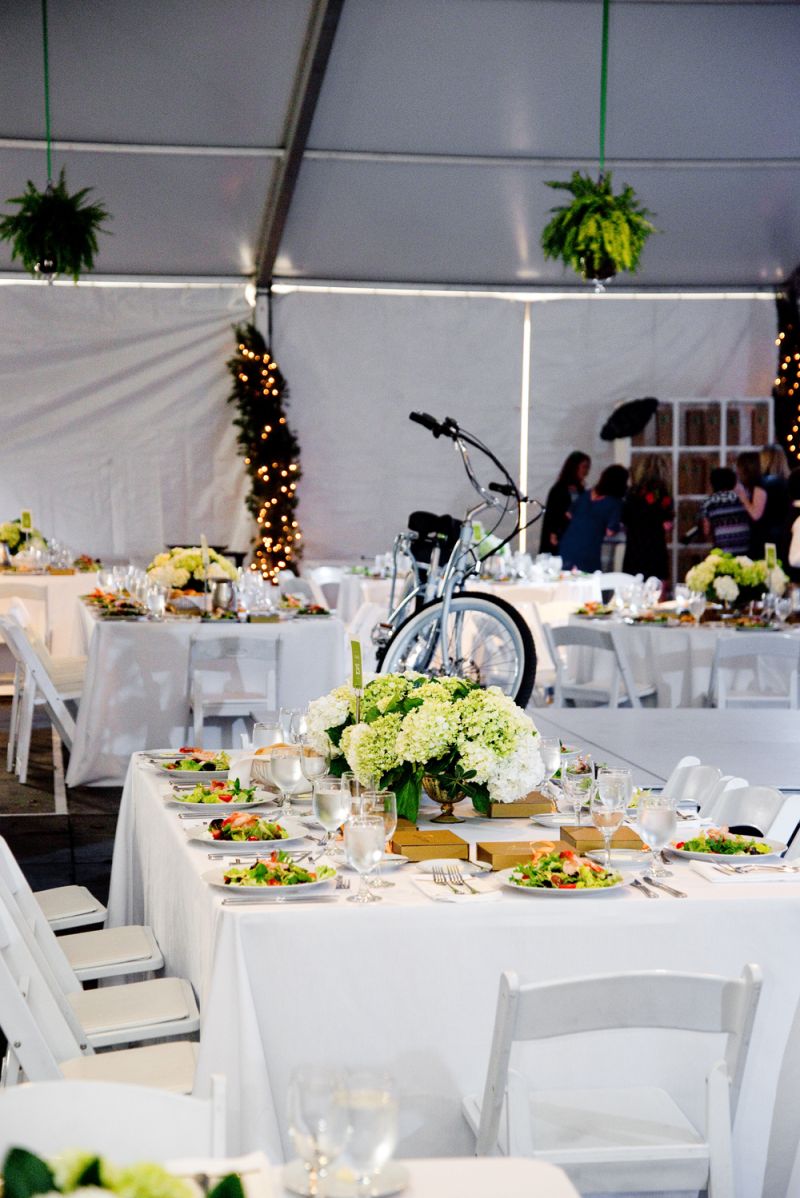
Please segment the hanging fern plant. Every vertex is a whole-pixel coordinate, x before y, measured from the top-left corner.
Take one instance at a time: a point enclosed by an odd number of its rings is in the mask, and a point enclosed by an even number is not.
[[[0,219],[0,238],[11,244],[12,260],[19,258],[26,270],[35,276],[70,275],[76,282],[82,271],[92,269],[98,248],[97,235],[109,214],[102,204],[84,202],[91,189],[85,188],[70,196],[67,190],[63,167],[56,183],[49,183],[44,191],[39,191],[32,181],[28,180],[25,192],[20,196],[11,198],[8,202],[19,206],[18,212]]]
[[[47,168],[48,183],[42,192],[29,179],[24,193],[6,201],[19,206],[17,213],[4,215],[0,222],[0,239],[10,243],[12,260],[19,258],[26,269],[35,277],[45,277],[50,283],[55,274],[71,275],[76,282],[82,270],[92,269],[98,248],[97,235],[109,214],[102,204],[84,202],[91,188],[85,188],[71,195],[67,191],[64,168],[60,172],[57,183],[52,182],[52,149],[50,109],[48,21],[47,0],[42,0],[42,39]]]
[[[639,204],[634,189],[626,184],[619,195],[613,194],[611,171],[596,180],[575,170],[568,182],[548,181],[547,187],[569,191],[574,198],[571,203],[550,209],[554,215],[542,232],[541,245],[546,258],[560,260],[586,279],[605,280],[623,271],[636,271],[644,243],[655,228],[648,218],[654,214]]]

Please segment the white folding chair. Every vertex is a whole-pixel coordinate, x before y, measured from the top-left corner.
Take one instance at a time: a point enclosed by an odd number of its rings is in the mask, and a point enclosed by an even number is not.
[[[321,589],[310,576],[298,577],[292,570],[285,569],[278,572],[277,581],[281,597],[294,596],[300,599],[304,603],[326,606],[325,597]]]
[[[72,970],[62,968],[60,978],[51,966],[45,949],[41,946],[4,878],[0,875],[0,903],[4,904],[21,935],[35,967],[50,989],[64,1017],[81,1045],[87,1042],[95,1048],[121,1045],[156,1039],[166,1039],[193,1033],[199,1029],[199,1014],[191,987],[184,978],[161,978],[89,990],[84,990]]]
[[[54,728],[63,743],[71,750],[75,729],[75,719],[66,704],[78,701],[82,692],[85,659],[63,659],[61,664],[49,655],[40,641],[37,645],[23,626],[13,616],[0,617],[0,628],[17,663],[18,671],[15,677],[15,697],[12,705],[8,768],[12,768],[12,757],[16,758],[16,771],[21,783],[26,783],[29,750],[35,706],[39,703],[43,705]]]
[[[1,1081],[5,1086],[21,1081],[54,1081],[59,1079],[109,1081],[148,1085],[184,1094],[192,1091],[198,1045],[187,1040],[177,1040],[96,1054],[91,1044],[75,1035],[72,1024],[64,1015],[49,985],[38,969],[21,933],[5,904],[0,903],[0,1028],[9,1043]]]
[[[543,627],[556,670],[554,694],[554,707],[564,707],[568,702],[588,706],[642,706],[642,699],[654,695],[657,689],[652,685],[638,685],[619,641],[613,629],[601,629],[571,625],[556,628],[544,623]],[[602,654],[610,664],[610,675],[605,679],[594,677],[588,681],[580,681],[577,675],[570,675],[562,649],[587,649],[593,651],[593,674],[598,664],[597,654]]]
[[[634,576],[628,573],[619,571],[598,571],[593,575],[596,581],[602,594],[609,591],[616,592],[626,587],[631,586],[642,579],[642,575]]]
[[[326,565],[311,568],[306,572],[306,576],[315,587],[319,589],[325,605],[332,611],[337,609],[340,587],[344,571],[342,567]]]
[[[538,705],[545,703],[550,693],[554,691],[556,680],[556,668],[549,643],[544,630],[545,623],[555,627],[568,625],[570,615],[575,611],[574,601],[553,600],[546,602],[525,602],[518,605],[520,611],[531,629],[537,656],[537,662],[534,697],[533,701]]]
[[[707,1189],[712,1198],[734,1198],[731,1134],[761,983],[759,966],[747,965],[740,979],[659,971],[591,977],[521,987],[516,973],[504,972],[501,977],[490,1058],[482,1100],[465,1098],[462,1110],[476,1138],[476,1155],[534,1156],[564,1168],[579,1191],[595,1193]],[[718,1047],[709,1047],[705,1083],[705,1127],[695,1126],[668,1091],[650,1084],[619,1089],[600,1087],[594,1077],[590,1088],[530,1088],[524,1077],[509,1068],[513,1044],[609,1030],[670,1029],[686,1033],[686,1060],[702,1061],[697,1033],[720,1034],[727,1038],[721,1061]],[[581,1048],[577,1044],[574,1070],[564,1068],[561,1078],[581,1077]]]
[[[713,659],[709,688],[709,701],[718,708],[735,707],[750,707],[796,709],[800,706],[800,639],[791,634],[757,633],[738,633],[718,638]],[[728,673],[746,670],[748,676],[756,675],[745,688],[732,689]],[[760,688],[759,674],[763,673],[771,672],[771,681],[775,687]]]
[[[666,780],[661,792],[679,802],[682,800],[682,793],[685,781],[689,768],[700,764],[699,758],[687,754],[679,760]]]
[[[26,618],[20,622],[27,623],[30,628],[49,649],[52,644],[52,634],[50,612],[50,594],[47,586],[39,586],[31,582],[21,582],[15,577],[11,586],[6,586],[6,579],[0,578],[0,603],[4,604],[10,600],[9,611],[18,610],[20,605],[24,610]]]
[[[193,744],[202,746],[205,718],[220,718],[230,720],[249,718],[254,708],[278,708],[280,638],[268,639],[230,633],[212,637],[194,634],[190,641],[187,690],[189,713],[192,720]],[[263,668],[263,679],[258,689],[244,690],[242,680],[242,666],[258,661]],[[221,673],[226,682],[223,691],[207,689],[213,675],[218,683]],[[186,740],[189,744],[190,729],[187,721]]]
[[[746,785],[726,790],[720,797],[715,807],[713,819],[717,822],[730,828],[746,826],[753,828],[760,836],[770,836],[786,802],[786,796],[776,789],[765,786],[752,786]]]
[[[24,874],[4,838],[0,836],[0,873],[47,958],[54,973],[67,994],[74,989],[76,977],[80,982],[158,971],[165,961],[151,929],[146,926],[131,925],[83,932],[75,932],[56,937]]]
[[[690,770],[684,788],[684,801],[690,804],[696,804],[698,808],[698,815],[703,819],[715,820],[717,807],[724,793],[748,785],[745,779],[729,775],[722,775],[716,767],[701,765]]]
[[[145,1159],[158,1162],[193,1157],[218,1159],[226,1156],[226,1084],[223,1075],[211,1075],[211,1093],[208,1099],[180,1095],[148,1087],[109,1082],[55,1080],[21,1084],[0,1092],[0,1160],[11,1147],[21,1147],[48,1159],[79,1146],[122,1166]]]

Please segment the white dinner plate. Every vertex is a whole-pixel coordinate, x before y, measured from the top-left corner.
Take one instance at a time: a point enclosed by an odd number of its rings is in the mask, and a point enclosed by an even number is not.
[[[384,853],[380,864],[382,870],[399,867],[409,862],[409,857],[397,854]],[[347,860],[343,852],[340,860],[338,853],[331,855],[335,857],[338,866],[349,870],[353,868]]]
[[[319,881],[291,886],[269,886],[265,885],[247,886],[224,882],[224,875],[227,871],[225,867],[217,867],[204,872],[201,876],[202,880],[214,889],[239,898],[263,901],[282,901],[289,897],[311,897],[331,890],[337,872]],[[307,863],[300,863],[305,869]]]
[[[531,817],[531,822],[547,828],[555,828],[563,826],[577,826],[577,821],[573,815],[565,814],[556,812],[551,814],[545,813],[538,814]],[[585,826],[589,826],[590,822],[588,819]]]
[[[304,840],[307,834],[302,824],[295,820],[273,820],[271,815],[258,811],[253,813],[274,822],[278,822],[289,835],[286,839],[247,841],[220,839],[214,839],[210,833],[208,824],[197,821],[189,821],[190,826],[188,830],[188,840],[202,844],[206,848],[230,854],[234,853],[238,855],[263,853],[295,846]],[[210,818],[225,818],[221,813]]]
[[[748,839],[760,840],[770,846],[770,853],[757,855],[743,854],[738,855],[715,853],[707,853],[674,848],[671,844],[667,850],[676,857],[691,860],[714,862],[720,862],[730,864],[734,867],[738,864],[746,864],[762,862],[771,862],[779,859],[787,847],[784,843],[771,840],[766,837],[748,837]]]
[[[218,817],[218,812],[223,811],[247,810],[266,806],[269,802],[268,798],[260,797],[259,792],[255,792],[253,797],[250,801],[232,800],[228,802],[209,802],[201,803],[188,801],[180,798],[176,792],[173,791],[164,796],[166,802],[182,809],[193,812],[208,813],[209,819]]]
[[[510,879],[514,867],[498,872],[497,876],[503,887],[521,893],[536,895],[543,897],[558,897],[569,896],[573,898],[581,897],[602,896],[617,892],[631,885],[634,879],[623,877],[621,881],[613,886],[591,889],[562,889],[519,886]]]
[[[173,769],[168,769],[165,764],[154,763],[159,774],[167,777],[176,782],[195,785],[199,781],[207,782],[214,781],[228,781],[230,769],[207,771],[192,771]],[[171,760],[180,759],[174,755]]]
[[[443,858],[439,859],[427,859],[414,863],[418,872],[422,874],[432,874],[435,867],[446,869],[453,867],[459,869],[464,875],[471,876],[491,872],[491,867],[488,863],[474,862],[452,858]]]

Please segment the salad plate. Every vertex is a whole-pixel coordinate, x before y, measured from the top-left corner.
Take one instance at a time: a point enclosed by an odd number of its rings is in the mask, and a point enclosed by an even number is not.
[[[786,845],[780,842],[761,837],[738,835],[712,828],[698,833],[694,836],[674,841],[669,845],[669,852],[675,857],[689,860],[706,861],[723,861],[727,863],[744,862],[773,862],[779,859],[786,849]]]
[[[210,813],[210,808],[217,806],[229,811],[266,805],[269,801],[269,797],[263,797],[253,788],[242,788],[237,780],[227,787],[224,782],[212,780],[207,786],[205,781],[197,783],[193,789],[173,788],[165,797],[165,801],[191,811]]]
[[[409,857],[398,854],[394,854],[385,852],[381,860],[380,865],[381,869],[395,868],[403,865],[409,863]],[[353,868],[347,860],[342,851],[342,859],[339,867],[350,870]],[[331,854],[338,860],[339,854]]]
[[[206,823],[191,821],[196,826],[188,828],[188,839],[209,849],[230,853],[234,851],[238,854],[257,854],[277,848],[295,847],[307,838],[306,829],[297,820],[279,819],[270,813],[245,811],[239,811],[228,815],[223,815]],[[286,833],[285,837],[265,837],[264,833],[278,826]],[[221,829],[222,835],[213,836],[217,825],[228,825]],[[262,834],[260,839],[251,839],[251,834]]]
[[[549,897],[566,895],[577,897],[604,895],[631,886],[633,879],[615,872],[609,873],[596,862],[572,852],[544,853],[534,860],[498,872],[497,877],[504,888],[526,893]]]
[[[577,826],[577,822],[573,814],[555,812],[553,813],[541,813],[531,817],[531,822],[538,825],[549,828]]]
[[[329,891],[331,882],[335,879],[337,872],[333,866],[320,861],[310,868],[279,852],[274,852],[264,859],[260,859],[249,866],[245,865],[220,866],[204,872],[201,877],[213,889],[223,891],[229,896],[235,894],[244,898],[260,901],[282,901],[293,895],[307,897]]]
[[[227,752],[186,751],[182,750],[175,754],[170,754],[165,758],[154,763],[158,772],[175,780],[193,784],[197,781],[227,781],[230,769],[230,760]]]

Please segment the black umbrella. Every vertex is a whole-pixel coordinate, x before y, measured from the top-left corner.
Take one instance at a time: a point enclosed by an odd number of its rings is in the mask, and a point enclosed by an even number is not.
[[[658,399],[654,397],[645,397],[624,402],[616,407],[602,428],[600,435],[601,439],[608,441],[630,437],[642,431],[649,422],[659,405]]]

